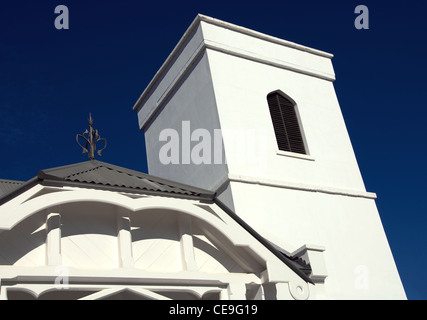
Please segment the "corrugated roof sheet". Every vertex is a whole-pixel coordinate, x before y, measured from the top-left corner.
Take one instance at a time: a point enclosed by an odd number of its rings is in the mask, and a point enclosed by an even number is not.
[[[0,197],[9,193],[17,189],[24,184],[24,182],[11,180],[0,179]]]
[[[39,171],[38,178],[41,179],[78,182],[99,185],[119,187],[142,190],[171,193],[192,196],[198,196],[213,198],[214,193],[209,191],[190,186],[156,177],[143,173],[95,160],[91,160],[85,162],[49,169]]]

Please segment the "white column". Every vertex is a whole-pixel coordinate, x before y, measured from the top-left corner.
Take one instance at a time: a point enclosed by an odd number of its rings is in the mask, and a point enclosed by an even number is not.
[[[184,271],[197,271],[197,265],[195,259],[194,252],[194,248],[191,224],[191,216],[187,215],[181,214],[179,218],[180,245],[181,250],[181,254],[182,266]]]
[[[49,266],[57,266],[62,264],[61,247],[61,223],[60,218],[61,218],[59,213],[52,213],[47,216],[46,225],[46,264]]]
[[[132,246],[131,227],[130,219],[127,213],[123,209],[119,209],[119,213],[117,218],[118,238],[119,267],[130,268],[134,267],[134,262],[132,250]]]

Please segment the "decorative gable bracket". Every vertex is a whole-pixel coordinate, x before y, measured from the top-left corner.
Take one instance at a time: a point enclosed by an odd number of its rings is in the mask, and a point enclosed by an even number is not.
[[[299,263],[307,266],[311,271],[309,275],[310,279],[315,283],[323,283],[328,275],[325,262],[324,255],[325,247],[312,245],[304,245],[290,254],[290,258],[297,261]]]

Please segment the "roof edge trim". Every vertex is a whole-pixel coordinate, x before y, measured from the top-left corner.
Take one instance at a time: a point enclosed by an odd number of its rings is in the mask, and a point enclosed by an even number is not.
[[[172,51],[158,70],[150,82],[140,96],[132,108],[134,111],[138,111],[143,101],[147,95],[155,85],[160,77],[178,54],[183,46],[185,46],[186,42],[191,36],[194,31],[199,25],[202,22],[208,23],[214,25],[263,40],[312,54],[327,58],[332,59],[334,55],[330,53],[315,49],[309,47],[285,40],[259,32],[227,22],[201,14],[198,14],[191,24],[180,39]],[[326,79],[331,81],[336,80],[328,75],[327,74]],[[207,48],[206,43],[203,48]]]
[[[0,205],[1,205],[15,197],[20,194],[26,191],[32,187],[40,182],[40,180],[38,177],[34,177],[23,184],[18,188],[0,197]]]
[[[201,21],[212,24],[244,34],[264,40],[292,48],[310,53],[316,55],[327,58],[331,59],[335,56],[333,54],[306,46],[302,45],[286,40],[272,36],[250,29],[234,24],[204,15],[198,14],[197,19]]]

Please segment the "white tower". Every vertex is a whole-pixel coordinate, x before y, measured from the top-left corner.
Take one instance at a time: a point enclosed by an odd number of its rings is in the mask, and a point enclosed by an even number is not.
[[[198,15],[134,106],[138,114],[140,127],[145,133],[149,174],[218,192],[218,198],[265,238],[287,252],[293,252],[305,244],[311,244],[313,249],[323,252],[327,273],[323,294],[317,298],[350,299],[406,299],[405,293],[375,204],[376,195],[366,191],[340,109],[333,85],[335,77],[330,54],[273,37],[208,17]]]

